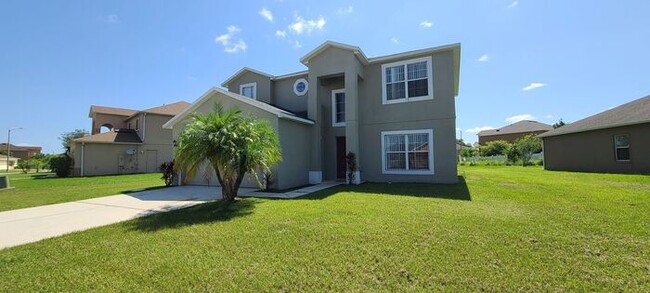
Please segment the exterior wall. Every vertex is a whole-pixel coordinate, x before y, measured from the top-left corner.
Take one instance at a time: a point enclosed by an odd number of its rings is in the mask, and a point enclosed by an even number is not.
[[[94,113],[92,119],[92,128],[91,135],[95,134],[100,133],[101,126],[105,124],[109,124],[113,126],[113,128],[126,128],[126,124],[125,121],[128,117],[127,116],[115,115],[104,114],[98,113]]]
[[[19,158],[20,159],[24,160],[28,160],[33,157],[33,156],[41,153],[40,149],[31,149],[29,150],[11,150],[11,157]],[[0,150],[6,151],[6,148],[0,148]]]
[[[307,105],[308,95],[298,96],[294,93],[293,88],[294,84],[297,79],[303,78],[307,79],[307,74],[273,81],[272,86],[272,104],[277,106],[277,107],[291,111],[295,113],[307,112]],[[311,90],[311,85],[309,85],[309,89]]]
[[[108,144],[86,143],[83,146],[83,161],[82,158],[82,143],[75,143],[71,149],[70,153],[74,161],[73,176],[81,176],[82,160],[83,163],[84,176],[106,175],[117,174],[128,174],[141,172],[139,168],[142,160],[141,150],[141,146],[136,144]],[[135,149],[134,155],[127,155],[128,149]]]
[[[484,145],[491,141],[502,140],[512,143],[516,140],[529,134],[539,135],[540,134],[547,132],[547,131],[542,130],[540,131],[527,132],[519,133],[515,133],[498,135],[480,136],[479,137],[478,141],[480,145]]]
[[[544,166],[546,170],[569,171],[599,172],[606,173],[629,173],[650,174],[650,123],[636,125],[568,134],[543,138],[544,154]],[[617,162],[615,158],[614,135],[628,134],[630,139],[630,162]]]
[[[457,175],[455,111],[455,101],[452,51],[430,55],[414,56],[400,60],[386,61],[389,63],[427,56],[432,56],[433,85],[433,100],[428,100],[382,105],[382,95],[381,64],[372,64],[366,68],[366,79],[359,85],[360,91],[360,136],[360,143],[361,178],[368,181],[395,182],[419,182],[452,183],[457,182]],[[418,129],[433,129],[433,137],[434,175],[387,175],[383,174],[381,142],[381,131],[416,130]]]
[[[13,158],[9,158],[9,165],[8,169],[11,170],[15,169],[19,159],[14,157]],[[7,159],[5,156],[4,158],[0,158],[0,170],[6,170],[7,168]]]
[[[240,94],[240,85],[251,83],[256,83],[256,100],[271,104],[271,81],[269,77],[252,72],[248,71],[240,76],[229,84],[228,85],[228,91],[235,93]]]
[[[124,128],[134,129],[138,135],[142,140],[143,137],[143,127],[144,115],[143,113],[139,113],[124,122]],[[131,123],[130,128],[129,127],[129,123],[130,125]]]
[[[283,161],[277,165],[275,179],[277,182],[277,189],[283,190],[294,187],[308,184],[309,156],[309,149],[305,147],[304,142],[309,139],[312,125],[308,125],[283,119],[279,119],[279,125],[278,132],[280,139],[280,144],[283,156]]]

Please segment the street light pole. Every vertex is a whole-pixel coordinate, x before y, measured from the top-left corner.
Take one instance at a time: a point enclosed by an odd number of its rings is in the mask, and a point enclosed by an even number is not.
[[[9,168],[10,154],[10,143],[11,131],[15,130],[19,130],[23,128],[18,127],[20,128],[16,128],[10,129],[8,131],[7,148],[7,155],[6,166],[6,170],[7,174],[9,172]]]

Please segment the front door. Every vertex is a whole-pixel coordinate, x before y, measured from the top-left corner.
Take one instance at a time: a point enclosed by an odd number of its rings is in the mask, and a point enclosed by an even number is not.
[[[344,179],[346,175],[346,138],[344,137],[336,137],[336,161],[337,178]]]

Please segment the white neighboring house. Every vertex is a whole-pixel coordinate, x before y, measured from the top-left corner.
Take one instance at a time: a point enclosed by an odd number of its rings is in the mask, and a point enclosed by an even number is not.
[[[6,155],[0,155],[0,170],[7,170],[7,157]],[[9,157],[9,167],[8,169],[11,170],[15,169],[16,166],[18,162],[19,158],[13,157]]]

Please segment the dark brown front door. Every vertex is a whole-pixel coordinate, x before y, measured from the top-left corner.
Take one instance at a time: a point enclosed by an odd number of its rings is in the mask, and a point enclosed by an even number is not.
[[[346,172],[346,138],[344,137],[336,137],[336,151],[337,173],[337,178],[345,178]]]

